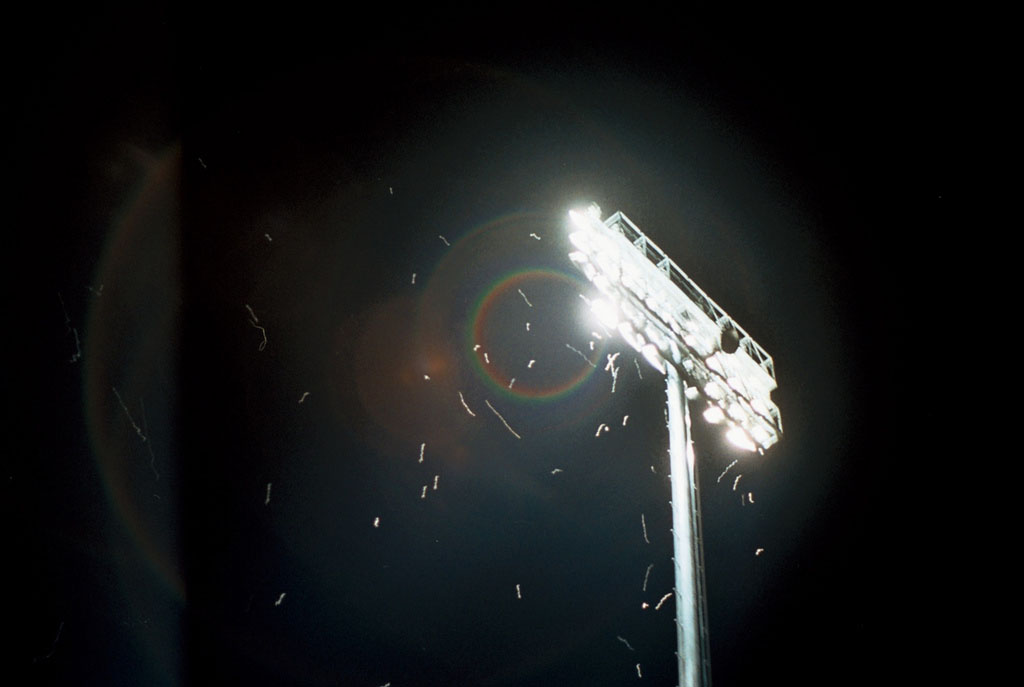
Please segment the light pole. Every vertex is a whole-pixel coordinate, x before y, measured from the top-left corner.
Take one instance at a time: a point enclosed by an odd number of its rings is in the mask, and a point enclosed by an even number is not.
[[[678,672],[680,687],[708,687],[710,683],[700,512],[696,469],[690,436],[690,402],[704,403],[703,417],[709,422],[726,426],[726,438],[745,450],[762,452],[778,441],[782,431],[780,414],[769,395],[777,386],[771,357],[620,211],[603,221],[596,203],[584,211],[570,211],[573,250],[568,256],[603,295],[589,302],[603,325],[615,330],[656,369],[666,376],[672,501]]]

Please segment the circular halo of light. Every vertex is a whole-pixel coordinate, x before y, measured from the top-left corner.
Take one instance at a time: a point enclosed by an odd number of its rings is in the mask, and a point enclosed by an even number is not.
[[[523,400],[552,401],[564,398],[590,378],[597,368],[589,365],[581,365],[578,371],[555,383],[547,386],[526,385],[521,383],[519,387],[509,386],[511,378],[500,374],[495,366],[486,364],[481,356],[475,354],[473,347],[483,339],[488,320],[498,299],[510,290],[531,280],[548,279],[583,288],[582,282],[574,277],[553,269],[541,268],[524,268],[504,275],[482,292],[473,309],[467,332],[467,351],[474,369],[504,395]]]
[[[157,576],[183,602],[186,593],[180,565],[170,550],[175,524],[153,515],[154,511],[144,507],[143,499],[148,496],[132,477],[132,470],[151,471],[166,484],[174,479],[165,463],[159,473],[148,454],[156,440],[148,429],[146,439],[138,443],[131,425],[125,430],[125,414],[134,413],[143,424],[140,414],[146,411],[139,404],[149,397],[149,423],[169,425],[173,404],[174,383],[168,360],[174,360],[178,311],[176,304],[180,287],[177,274],[178,191],[181,163],[181,146],[176,144],[158,156],[146,159],[142,178],[135,193],[127,199],[108,232],[94,280],[110,286],[90,303],[84,340],[83,399],[87,431],[101,481],[112,508]],[[164,431],[159,443],[169,452],[173,433]],[[125,456],[134,456],[140,460],[133,466]]]
[[[564,259],[568,242],[564,234],[564,213],[561,205],[556,210],[503,213],[474,224],[467,230],[441,229],[434,248],[437,256],[424,279],[411,286],[418,292],[412,356],[420,359],[418,367],[430,380],[425,382],[455,393],[458,389],[472,394],[474,384],[503,399],[519,404],[530,416],[539,432],[569,431],[581,423],[588,423],[608,403],[610,396],[594,371],[596,361],[587,362],[566,351],[558,338],[547,337],[539,344],[552,346],[537,363],[537,377],[518,378],[511,390],[503,377],[491,378],[468,356],[483,355],[474,351],[473,327],[489,294],[496,300],[505,296],[518,299],[512,280],[498,289],[511,275],[540,275],[547,289],[557,284],[566,290],[566,303],[555,308],[537,308],[538,317],[530,335],[543,336],[545,318],[554,326],[567,326],[568,341],[585,350],[586,332],[577,329],[576,308],[567,301],[576,302],[578,294],[588,292],[586,281],[569,271]],[[560,379],[572,375],[563,394],[551,385],[531,395],[525,382],[539,378],[548,368]],[[427,369],[426,362],[439,356],[447,362],[438,370]],[[596,342],[601,352],[593,354],[600,360],[610,340]],[[490,360],[503,365],[504,355]],[[552,412],[552,405],[558,402],[558,412]],[[495,320],[499,327],[508,324]]]

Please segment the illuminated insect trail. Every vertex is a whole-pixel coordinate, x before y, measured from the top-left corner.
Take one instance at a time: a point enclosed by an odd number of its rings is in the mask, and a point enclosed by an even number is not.
[[[521,436],[511,428],[507,422],[495,408],[491,404],[488,399],[484,399],[486,404],[505,426],[517,439],[521,439]]]
[[[151,458],[150,465],[156,479],[159,480],[160,476],[155,466],[155,457],[145,431],[136,424],[131,415],[127,407],[116,388],[111,387],[119,403],[133,428],[144,444]],[[140,398],[140,403],[142,408],[143,424],[146,425],[144,405]]]
[[[246,309],[248,310],[251,318],[250,320],[250,324],[261,332],[263,339],[258,348],[259,351],[263,351],[267,344],[267,340],[266,329],[262,326],[258,324],[259,321],[252,308],[247,304],[245,304]]]
[[[739,461],[736,459],[731,462],[719,476],[716,481],[716,483],[720,483],[722,478],[726,475],[725,474]]]
[[[463,406],[469,414],[470,416],[475,417],[475,413],[471,410],[467,404],[461,391],[459,391],[458,394],[461,402]]]

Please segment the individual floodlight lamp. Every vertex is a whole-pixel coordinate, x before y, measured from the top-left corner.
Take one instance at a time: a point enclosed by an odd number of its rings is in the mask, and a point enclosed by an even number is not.
[[[782,431],[780,412],[769,396],[777,386],[772,358],[671,260],[620,211],[601,221],[601,209],[594,203],[584,211],[570,210],[570,240],[574,247],[568,257],[601,294],[595,313],[610,330],[615,330],[656,369],[666,376],[670,451],[678,666],[680,687],[707,687],[710,683],[700,517],[696,470],[690,436],[689,402],[702,402],[706,421],[723,427],[730,443],[745,450],[762,452],[778,441]]]

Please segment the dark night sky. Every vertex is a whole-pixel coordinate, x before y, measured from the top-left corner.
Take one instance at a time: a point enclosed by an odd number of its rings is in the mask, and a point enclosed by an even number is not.
[[[940,478],[921,473],[925,454],[904,428],[935,422],[936,410],[898,404],[937,357],[906,364],[913,338],[940,308],[917,297],[957,200],[949,175],[952,154],[933,143],[953,122],[947,103],[957,78],[939,30],[904,18],[735,16],[703,10],[669,24],[595,16],[553,22],[543,37],[526,38],[526,18],[444,17],[339,25],[313,15],[224,19],[169,13],[22,18],[30,47],[8,51],[8,145],[15,273],[10,287],[18,364],[4,373],[16,402],[4,504],[10,504],[9,595],[16,599],[7,664],[29,684],[181,685],[675,685],[673,605],[648,610],[673,586],[663,381],[620,341],[595,340],[577,294],[590,292],[566,259],[566,210],[597,201],[607,214],[621,209],[774,356],[785,435],[764,457],[738,453],[697,419],[694,438],[701,471],[713,684],[854,684],[903,682],[937,668],[912,657],[908,644],[932,621],[928,597],[940,585],[918,569],[946,520],[924,496]],[[603,364],[617,350],[623,363],[614,394]],[[567,343],[599,363],[596,372]]]

